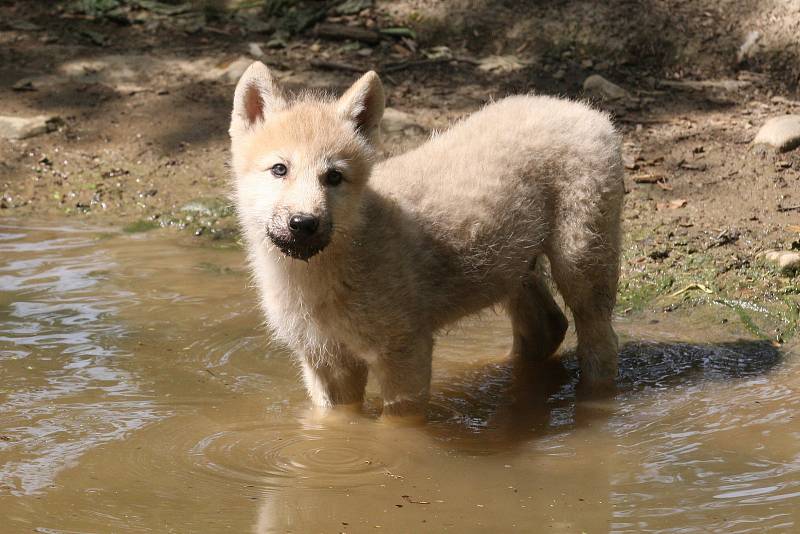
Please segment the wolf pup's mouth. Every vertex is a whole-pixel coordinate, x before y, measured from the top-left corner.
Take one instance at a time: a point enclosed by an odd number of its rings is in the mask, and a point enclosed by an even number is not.
[[[319,235],[308,239],[298,240],[293,238],[276,235],[272,233],[267,233],[273,244],[285,255],[295,259],[306,261],[320,252],[327,246],[330,240],[329,235]]]

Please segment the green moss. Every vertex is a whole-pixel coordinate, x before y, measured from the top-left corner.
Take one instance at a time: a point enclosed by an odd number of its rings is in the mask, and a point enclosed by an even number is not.
[[[140,220],[129,224],[123,227],[122,230],[126,233],[138,233],[145,232],[161,227],[157,222],[144,220]]]

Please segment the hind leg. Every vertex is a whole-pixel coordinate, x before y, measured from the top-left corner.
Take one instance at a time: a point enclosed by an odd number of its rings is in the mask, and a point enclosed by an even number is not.
[[[591,389],[603,389],[613,387],[617,373],[618,355],[618,339],[612,327],[612,318],[618,284],[621,241],[620,217],[623,192],[621,176],[616,173],[606,178],[605,187],[594,193],[600,198],[594,203],[579,200],[573,204],[564,206],[554,233],[546,245],[546,253],[550,261],[552,275],[562,296],[573,314],[578,340],[577,354],[580,361],[583,384]]]
[[[508,308],[512,323],[513,337],[512,356],[532,361],[542,361],[553,355],[564,339],[568,324],[567,320],[544,282],[538,274],[532,272],[519,286],[509,299]]]
[[[577,354],[580,362],[582,383],[593,389],[602,389],[613,386],[617,374],[618,358],[618,340],[612,326],[612,316],[615,303],[618,278],[618,247],[611,245],[605,247],[593,248],[585,254],[572,258],[556,251],[550,257],[553,276],[564,299],[573,314],[578,340]]]

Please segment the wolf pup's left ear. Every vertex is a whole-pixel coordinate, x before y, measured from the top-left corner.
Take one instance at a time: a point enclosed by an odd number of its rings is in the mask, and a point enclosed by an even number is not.
[[[282,96],[281,90],[273,78],[268,68],[263,63],[256,61],[249,66],[243,74],[238,82],[235,90],[232,117],[229,132],[232,137],[245,131],[264,119],[268,114],[284,107],[285,101]]]
[[[373,70],[365,74],[350,87],[338,101],[338,109],[343,118],[354,123],[358,132],[362,134],[371,144],[376,145],[379,140],[379,128],[385,105],[385,99],[383,87],[379,77]]]

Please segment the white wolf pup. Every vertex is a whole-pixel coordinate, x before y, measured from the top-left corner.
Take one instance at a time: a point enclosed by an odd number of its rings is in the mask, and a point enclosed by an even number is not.
[[[547,255],[554,279],[574,317],[583,382],[591,386],[612,386],[617,370],[617,339],[611,324],[619,271],[621,205],[624,193],[620,138],[606,115],[575,102],[540,96],[515,96],[493,103],[408,153],[377,163],[375,154],[384,104],[383,86],[374,71],[364,75],[337,100],[308,95],[285,96],[265,65],[257,61],[248,68],[236,86],[230,130],[236,204],[264,311],[275,336],[296,352],[310,397],[315,405],[326,406],[362,402],[369,369],[375,373],[382,392],[384,415],[422,414],[429,396],[434,335],[445,326],[489,306],[504,304],[513,322],[513,355],[536,360],[548,359],[561,344],[568,323],[535,269],[537,257]]]

